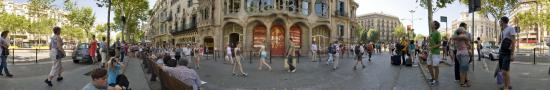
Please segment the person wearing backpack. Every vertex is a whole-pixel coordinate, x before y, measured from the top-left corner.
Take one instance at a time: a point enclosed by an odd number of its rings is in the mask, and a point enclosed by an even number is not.
[[[354,50],[357,58],[356,58],[357,60],[353,68],[353,70],[356,70],[356,66],[360,63],[361,64],[363,69],[365,68],[365,66],[362,61],[362,57],[364,52],[364,47],[363,49],[364,44],[358,44],[360,45],[356,45],[354,49],[356,50]]]
[[[9,31],[4,31],[1,33],[0,42],[0,54],[1,52],[0,57],[1,61],[0,68],[0,75],[2,75],[3,77],[2,71],[4,71],[7,77],[13,77],[13,75],[8,71],[7,64],[7,58],[9,54],[9,49],[8,49],[10,45],[9,41],[7,37],[8,37]]]
[[[478,57],[478,61],[481,61],[482,57],[481,50],[483,49],[482,42],[480,39],[480,37],[477,37],[477,42],[476,40],[477,45],[476,43],[477,46],[476,51],[477,49]]]
[[[368,61],[371,62],[371,58],[374,51],[374,44],[371,42],[370,42],[367,47],[367,51],[369,59],[368,57]]]

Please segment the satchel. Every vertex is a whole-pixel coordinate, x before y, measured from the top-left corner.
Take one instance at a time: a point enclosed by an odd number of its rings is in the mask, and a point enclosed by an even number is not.
[[[498,72],[497,70],[497,74],[496,79],[497,85],[502,85],[504,81],[503,74],[503,72],[499,70]]]
[[[57,52],[56,59],[61,59],[66,57],[66,54],[58,50]]]

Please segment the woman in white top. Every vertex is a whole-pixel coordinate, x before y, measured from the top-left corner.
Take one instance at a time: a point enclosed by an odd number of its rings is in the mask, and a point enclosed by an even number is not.
[[[269,70],[270,71],[272,70],[271,66],[265,61],[268,59],[267,53],[265,49],[265,46],[261,46],[260,49],[259,53],[260,51],[260,59],[259,68],[257,69],[262,70],[262,67],[265,65]]]
[[[229,43],[226,47],[226,57],[225,58],[226,62],[230,62],[228,63],[233,64],[233,60],[231,59],[233,59],[232,55],[233,57],[231,50],[230,44]]]
[[[62,47],[63,45],[63,41],[61,37],[60,36],[61,31],[60,33],[61,28],[59,27],[55,27],[53,28],[54,36],[51,37],[50,48],[50,59],[55,62],[53,62],[52,68],[49,74],[47,79],[44,81],[48,86],[52,86],[51,80],[56,76],[57,76],[57,81],[59,81],[63,80],[63,77],[61,75],[63,71],[63,68],[61,63],[61,59],[65,57],[65,52]]]

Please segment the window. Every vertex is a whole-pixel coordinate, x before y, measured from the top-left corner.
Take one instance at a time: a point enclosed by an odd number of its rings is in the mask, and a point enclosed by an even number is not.
[[[297,11],[295,10],[297,7],[296,0],[286,0],[287,10],[290,12]]]
[[[193,3],[193,0],[188,0],[188,7],[191,7]]]
[[[224,5],[225,3],[225,7],[224,9],[227,15],[228,14],[235,13],[239,12],[240,6],[240,0],[225,0]]]
[[[284,5],[282,4],[284,4],[283,0],[275,0],[276,2],[276,9],[278,10],[282,10]]]
[[[342,37],[344,36],[344,25],[340,24],[338,26],[339,36]]]
[[[326,17],[328,16],[327,9],[328,11],[327,2],[326,0],[318,0],[317,2],[316,0],[315,6],[315,10],[317,15],[321,17]]]
[[[275,0],[261,0],[261,5],[259,6],[263,8],[263,10],[267,10],[265,11],[273,9],[274,4],[273,1]]]
[[[309,15],[309,0],[303,0],[301,5],[301,9],[302,15],[306,16]]]
[[[344,1],[342,0],[338,0],[340,1],[336,4],[337,6],[337,13],[336,11],[337,15],[342,16],[344,16]]]
[[[256,12],[260,11],[261,6],[260,8],[260,1],[262,0],[247,0],[246,4],[246,8],[248,12]]]
[[[209,10],[208,8],[204,8],[202,11],[203,19],[205,20],[209,19],[209,13],[210,15]]]

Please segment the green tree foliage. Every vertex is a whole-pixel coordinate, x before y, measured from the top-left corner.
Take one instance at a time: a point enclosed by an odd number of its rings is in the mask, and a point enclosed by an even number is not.
[[[369,29],[368,32],[368,41],[371,42],[377,42],[379,39],[380,38],[379,31],[374,29]]]
[[[497,24],[498,18],[505,16],[509,16],[509,14],[511,14],[513,10],[517,8],[519,4],[519,0],[482,0],[480,1],[481,5],[481,9],[479,12],[479,13],[484,14],[488,14],[495,18],[496,18],[494,22],[495,23],[494,27],[497,28],[498,28]],[[470,0],[461,0],[460,2],[463,4],[468,5],[469,1]]]
[[[54,0],[29,0],[30,4],[29,2],[28,8],[30,16],[38,17],[45,16],[46,13],[44,12],[43,11],[50,8],[52,3],[53,3]]]
[[[395,30],[391,33],[396,37],[401,38],[405,36],[406,34],[405,28],[401,25],[397,25],[399,26],[395,27]]]
[[[69,15],[66,16],[67,18],[71,23],[74,27],[82,28],[82,30],[84,30],[87,36],[91,30],[92,25],[93,26],[95,19],[95,15],[94,17],[92,8],[88,7],[84,8],[73,8],[69,14]]]
[[[131,39],[131,41],[139,41],[128,37],[130,37],[131,34],[133,38],[134,37],[137,37],[138,27],[139,21],[145,21],[147,18],[147,11],[149,7],[148,4],[149,2],[146,0],[112,0],[112,7],[114,8],[115,12],[115,23],[122,23],[121,19],[122,15],[126,17],[126,22],[124,26],[124,33],[125,39]]]
[[[3,13],[1,14],[0,15],[0,30],[4,31],[5,30],[11,31],[12,32],[19,31],[24,32],[22,31],[27,31],[29,29],[30,21],[26,19],[25,18],[25,17],[12,14]]]
[[[428,10],[428,22],[429,20],[428,26],[431,27],[432,27],[432,24],[431,24],[433,20],[433,13],[437,11],[437,10],[441,8],[445,8],[448,5],[455,1],[456,0],[417,0],[417,2],[419,2],[421,7],[423,7]],[[430,33],[431,32],[433,28],[429,28]],[[433,6],[433,3],[435,3],[435,6]]]
[[[421,34],[417,34],[414,39],[416,41],[423,41],[426,36],[425,36]]]

